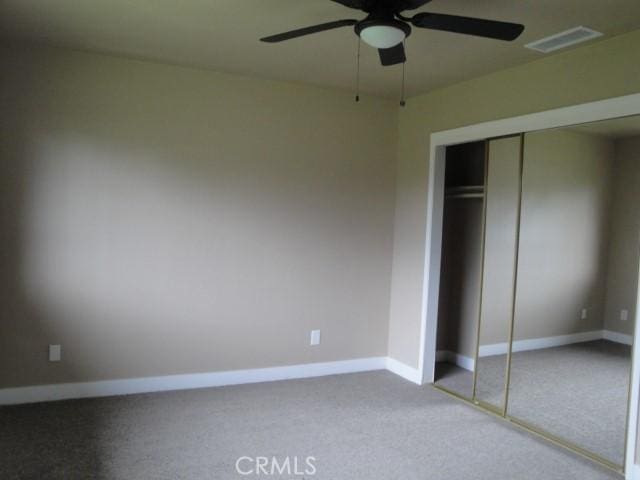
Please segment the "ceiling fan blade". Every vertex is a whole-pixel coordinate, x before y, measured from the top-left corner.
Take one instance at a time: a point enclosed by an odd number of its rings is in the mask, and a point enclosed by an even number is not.
[[[419,8],[431,2],[433,0],[401,0],[397,3],[399,3],[399,7],[402,8],[398,11],[413,10]]]
[[[320,32],[342,27],[355,25],[359,21],[351,19],[341,20],[317,25],[294,30],[266,37],[259,39],[262,41],[268,43],[275,43]]]
[[[401,43],[393,47],[385,49],[379,49],[379,54],[382,66],[390,66],[406,62],[406,57],[405,52],[404,45]]]
[[[458,16],[433,13],[419,13],[411,19],[411,23],[417,27],[458,33],[509,41],[515,40],[523,32],[525,27],[519,24]]]
[[[371,2],[367,0],[331,0],[342,5],[346,7],[355,9],[362,10]]]

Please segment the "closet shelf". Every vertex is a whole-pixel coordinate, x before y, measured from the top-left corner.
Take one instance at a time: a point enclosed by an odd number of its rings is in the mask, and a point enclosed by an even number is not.
[[[484,185],[475,185],[473,186],[466,186],[450,187],[445,190],[445,198],[484,198]]]

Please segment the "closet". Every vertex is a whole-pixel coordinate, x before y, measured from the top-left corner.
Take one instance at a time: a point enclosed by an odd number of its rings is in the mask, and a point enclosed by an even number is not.
[[[443,241],[439,306],[438,362],[436,372],[436,383],[499,412],[504,410],[505,382],[508,374],[505,354],[508,343],[513,304],[513,286],[519,206],[521,135],[453,146],[447,149],[445,180],[446,190],[443,223]]]
[[[476,347],[483,231],[484,194],[486,162],[486,142],[483,141],[447,147],[445,174],[445,194],[443,224],[443,238],[441,280],[439,300],[438,359],[435,382],[442,382],[466,397],[472,397],[473,386],[472,377],[466,372],[472,372]],[[454,367],[461,365],[462,370]]]
[[[446,150],[441,262],[438,307],[437,348],[434,377],[437,388],[615,470],[623,472],[629,408],[628,404],[640,256],[640,215],[637,208],[640,199],[640,116],[545,130],[450,146]]]

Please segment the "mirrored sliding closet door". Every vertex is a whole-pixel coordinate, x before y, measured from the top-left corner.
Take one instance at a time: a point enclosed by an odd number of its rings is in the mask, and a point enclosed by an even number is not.
[[[640,218],[640,116],[525,134],[519,259],[510,375],[508,415],[529,427],[613,466],[621,467],[624,461],[633,332],[637,289]]]
[[[640,115],[498,138],[447,147],[436,369],[436,386],[463,399],[621,473],[625,464],[633,344],[637,303],[640,250]]]
[[[500,413],[504,413],[507,389],[509,345],[512,324],[519,210],[521,163],[521,135],[496,139],[492,139],[487,142],[487,163],[488,169],[486,195],[486,208],[484,222],[484,253],[482,261],[480,312],[478,339],[478,349],[476,353],[474,401]]]

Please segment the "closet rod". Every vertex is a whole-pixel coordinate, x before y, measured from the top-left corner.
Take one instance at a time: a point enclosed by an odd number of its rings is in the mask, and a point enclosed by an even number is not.
[[[460,193],[458,194],[447,194],[446,193],[445,198],[459,199],[476,198],[484,198],[484,193]]]

